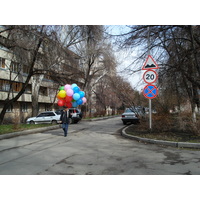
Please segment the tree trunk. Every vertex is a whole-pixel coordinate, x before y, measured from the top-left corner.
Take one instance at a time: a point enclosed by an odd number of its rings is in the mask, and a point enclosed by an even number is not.
[[[91,92],[91,88],[89,84],[86,84],[85,89],[84,89],[87,95],[87,99],[86,110],[86,116],[87,116],[91,117],[92,113],[91,111],[92,107],[92,103],[91,96],[92,96]]]
[[[197,122],[195,108],[196,106],[193,102],[191,106],[192,106],[192,119],[193,123],[196,123]]]
[[[36,75],[32,77],[32,116],[36,116],[38,115],[39,107],[38,101],[39,97],[39,92],[40,86],[44,76],[43,74],[39,75]]]
[[[33,73],[34,72],[30,72],[26,80],[26,81],[23,86],[21,90],[14,98],[5,100],[5,102],[2,110],[0,114],[0,124],[4,123],[3,122],[3,121],[6,111],[9,107],[11,105],[19,99],[24,92],[28,84],[29,80],[30,80]]]

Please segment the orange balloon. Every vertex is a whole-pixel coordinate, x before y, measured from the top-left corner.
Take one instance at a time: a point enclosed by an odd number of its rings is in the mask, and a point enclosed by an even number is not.
[[[57,94],[57,98],[61,100],[64,100],[64,98],[62,98],[58,95],[60,94]]]

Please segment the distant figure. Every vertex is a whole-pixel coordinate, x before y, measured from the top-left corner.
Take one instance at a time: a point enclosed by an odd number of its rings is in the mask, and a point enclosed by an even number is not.
[[[64,137],[66,137],[68,133],[68,126],[70,122],[71,115],[68,108],[66,106],[65,109],[62,111],[60,119],[61,120],[62,126],[64,133]]]

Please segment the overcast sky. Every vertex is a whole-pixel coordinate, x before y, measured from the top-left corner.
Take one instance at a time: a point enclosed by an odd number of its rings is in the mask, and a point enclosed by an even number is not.
[[[137,54],[136,50],[131,52],[127,50],[123,49],[120,49],[120,50],[113,44],[114,49],[118,49],[119,50],[115,52],[116,58],[119,64],[117,68],[117,70],[118,74],[122,76],[131,83],[131,86],[135,89],[139,91],[144,88],[145,84],[143,80],[142,81],[143,71],[140,71],[136,73],[132,74],[130,73],[136,68],[142,68],[142,63],[141,66],[134,66],[132,63],[137,55]],[[106,27],[110,34],[114,35],[118,35],[129,32],[131,30],[125,25],[109,25],[111,26],[106,26]],[[114,44],[114,40],[113,38],[113,42]]]

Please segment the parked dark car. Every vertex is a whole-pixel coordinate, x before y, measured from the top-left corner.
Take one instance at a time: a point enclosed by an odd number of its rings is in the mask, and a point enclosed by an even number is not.
[[[74,123],[78,123],[82,118],[82,112],[77,108],[69,108],[69,110],[72,115],[72,117],[70,119],[70,124]],[[63,110],[58,110],[57,109],[56,114],[61,115],[61,114]]]
[[[139,118],[137,113],[134,109],[130,108],[126,108],[123,114],[122,115],[121,119],[124,125],[126,125],[128,123],[138,124],[139,122]]]

